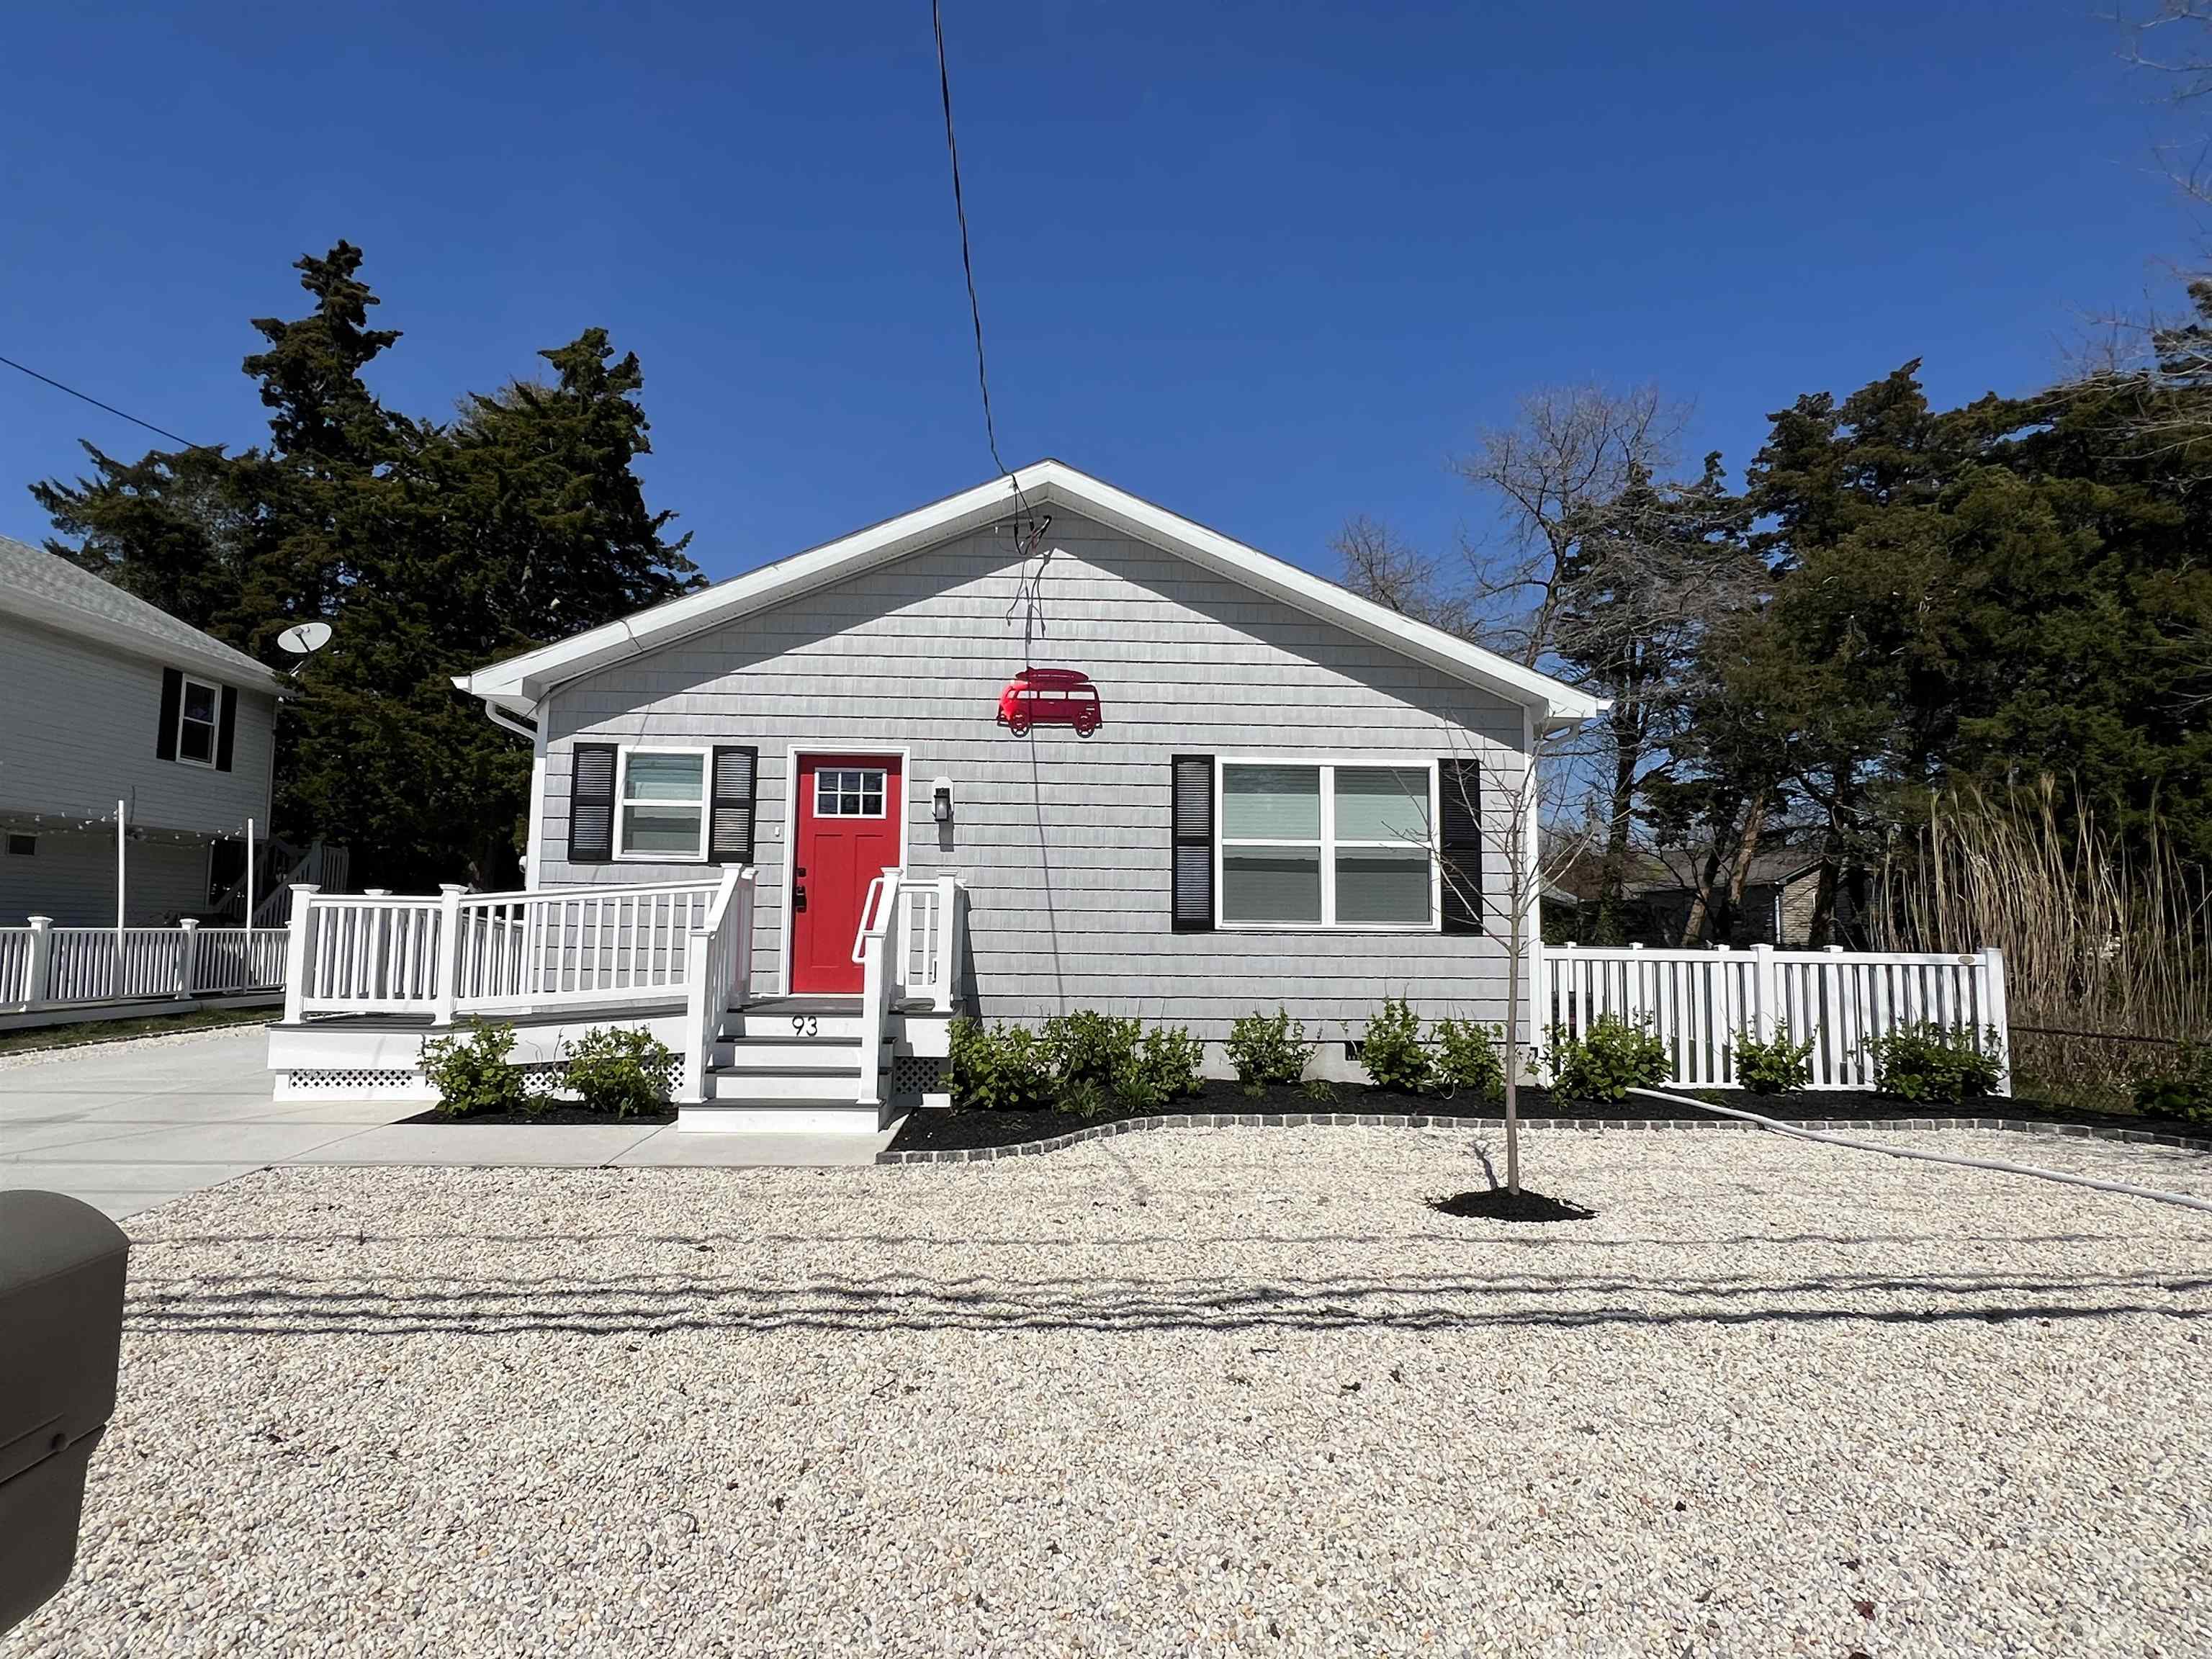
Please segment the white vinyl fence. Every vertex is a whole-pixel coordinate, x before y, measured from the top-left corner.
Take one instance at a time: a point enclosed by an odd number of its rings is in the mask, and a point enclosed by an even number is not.
[[[1840,1090],[1873,1087],[1872,1042],[1904,1025],[1926,1023],[1995,1038],[2004,1076],[2000,1092],[2010,1093],[2009,1048],[2002,954],[1991,949],[1972,954],[1889,953],[1780,950],[1774,948],[1682,950],[1569,946],[1544,947],[1540,1024],[1578,1036],[1608,1013],[1649,1026],[1669,1046],[1675,1087],[1735,1087],[1733,1046],[1742,1033],[1766,1040],[1785,1028],[1793,1042],[1813,1041],[1811,1088]]]
[[[203,927],[190,921],[171,927],[100,928],[55,927],[36,917],[28,927],[0,929],[0,1012],[281,991],[284,981],[285,930]]]

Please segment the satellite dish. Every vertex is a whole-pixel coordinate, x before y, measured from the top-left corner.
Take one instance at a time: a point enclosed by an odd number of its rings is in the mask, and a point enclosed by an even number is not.
[[[329,641],[332,630],[327,623],[313,621],[295,625],[284,630],[278,637],[277,642],[281,648],[292,654],[303,656],[317,651]]]

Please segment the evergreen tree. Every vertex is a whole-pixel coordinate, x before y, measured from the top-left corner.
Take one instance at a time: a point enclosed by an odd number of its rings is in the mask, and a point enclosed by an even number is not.
[[[92,449],[92,477],[33,486],[33,494],[74,544],[49,545],[222,639],[295,674],[297,692],[280,715],[276,815],[281,832],[349,843],[358,878],[403,888],[464,878],[490,885],[512,880],[531,764],[527,749],[452,689],[452,677],[696,587],[701,580],[678,541],[662,536],[671,515],[647,510],[632,463],[648,450],[637,359],[615,356],[601,329],[545,354],[557,380],[470,398],[453,425],[416,421],[382,408],[362,372],[401,335],[367,325],[377,298],[360,277],[361,250],[343,243],[295,266],[313,306],[304,318],[254,321],[267,346],[244,362],[270,413],[271,443],[231,458],[216,448],[154,453],[128,465]],[[299,663],[274,647],[277,632],[307,618],[329,620],[335,631],[325,651]]]

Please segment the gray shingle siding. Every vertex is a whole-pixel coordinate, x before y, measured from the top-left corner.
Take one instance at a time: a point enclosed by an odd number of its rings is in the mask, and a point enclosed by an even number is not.
[[[1330,1042],[1357,1036],[1385,992],[1406,992],[1424,1012],[1503,1015],[1504,954],[1498,939],[1425,934],[1172,933],[1169,915],[1170,756],[1182,751],[1416,760],[1474,753],[1498,780],[1484,795],[1493,815],[1518,778],[1523,737],[1522,708],[1146,544],[1059,512],[1047,541],[1060,550],[1042,583],[1046,626],[1035,660],[1085,669],[1100,687],[1106,723],[1089,739],[1049,726],[1018,739],[994,724],[997,695],[1024,659],[1019,616],[1009,619],[1018,568],[1003,533],[956,540],[580,679],[553,692],[545,708],[547,757],[532,878],[539,885],[698,877],[698,865],[565,864],[569,753],[575,740],[754,743],[761,747],[757,862],[761,871],[756,991],[775,990],[782,966],[787,757],[795,750],[906,749],[909,875],[959,874],[969,884],[975,986],[986,1016],[1029,1019],[1079,1006],[1170,1018],[1218,1042],[1236,1016],[1281,1002]],[[930,818],[929,784],[940,775],[952,781],[955,823],[939,827]],[[1504,892],[1498,859],[1485,859],[1494,891]]]

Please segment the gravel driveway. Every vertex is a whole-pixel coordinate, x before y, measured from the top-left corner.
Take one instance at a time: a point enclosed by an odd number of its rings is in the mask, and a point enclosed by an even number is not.
[[[1595,1220],[1540,1229],[1446,1218],[1421,1202],[1483,1181],[1465,1134],[1334,1128],[1142,1134],[998,1165],[817,1171],[277,1170],[137,1217],[122,1407],[96,1460],[80,1579],[0,1654],[1312,1653],[2192,1655],[2212,1651],[2212,1218],[2144,1202],[1743,1134],[1530,1134],[1533,1183],[1597,1208]],[[2212,1194],[2212,1158],[2152,1148],[1952,1133],[1911,1140]]]

